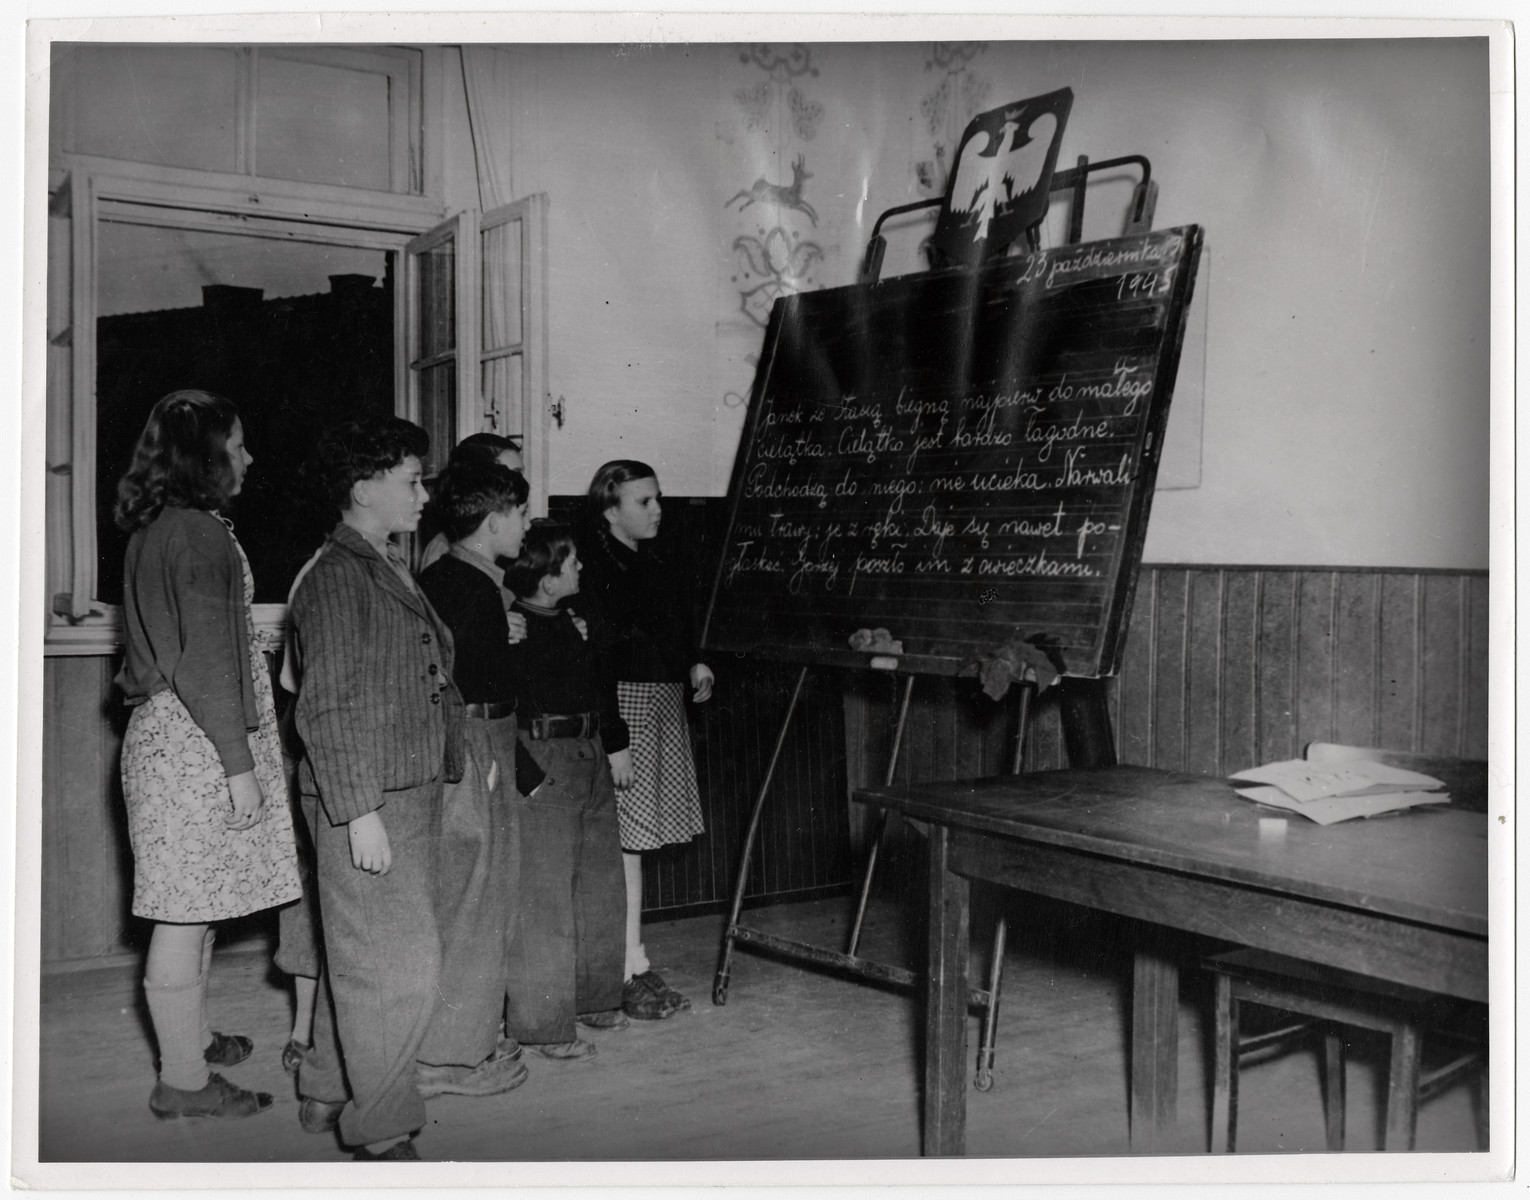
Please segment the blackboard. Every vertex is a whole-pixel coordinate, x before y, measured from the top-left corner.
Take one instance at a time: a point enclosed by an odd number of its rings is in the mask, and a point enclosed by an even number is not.
[[[977,270],[954,269],[784,297],[774,305],[731,480],[729,524],[704,623],[703,647],[808,663],[868,666],[873,655],[850,648],[849,638],[859,629],[885,628],[902,645],[898,668],[919,673],[958,674],[1012,637],[1038,644],[1066,674],[1097,678],[1117,671],[1201,244],[1200,227],[1187,226],[993,260]]]

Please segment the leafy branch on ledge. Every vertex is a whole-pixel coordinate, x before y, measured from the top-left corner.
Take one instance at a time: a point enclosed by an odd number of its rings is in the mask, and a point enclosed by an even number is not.
[[[996,702],[1005,696],[1013,682],[1034,679],[1039,694],[1054,683],[1060,675],[1062,665],[1058,656],[1054,635],[1036,634],[1026,638],[1017,634],[1000,645],[979,655],[974,664],[977,668],[983,691]]]

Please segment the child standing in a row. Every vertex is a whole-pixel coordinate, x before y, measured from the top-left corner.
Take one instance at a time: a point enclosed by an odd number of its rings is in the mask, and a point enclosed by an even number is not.
[[[584,542],[586,615],[605,621],[622,714],[631,736],[632,769],[628,778],[617,777],[617,797],[626,890],[624,1010],[635,1019],[663,1019],[690,1007],[690,1000],[673,989],[651,966],[641,937],[642,853],[691,839],[704,830],[684,699],[687,682],[699,704],[710,697],[715,677],[697,653],[688,586],[673,565],[651,551],[661,520],[660,485],[652,466],[633,460],[614,460],[599,467],[588,490],[587,510],[590,532]]]
[[[420,1051],[419,1089],[426,1097],[447,1092],[485,1096],[511,1090],[528,1077],[517,1044],[499,1041],[505,992],[506,949],[520,902],[522,865],[521,798],[517,786],[533,789],[542,781],[536,764],[519,751],[517,736],[517,678],[511,658],[511,641],[523,637],[519,621],[513,630],[505,610],[501,559],[514,559],[520,550],[526,521],[527,485],[521,474],[491,461],[460,463],[445,472],[432,508],[445,527],[450,549],[419,575],[420,586],[451,633],[454,643],[453,678],[466,703],[464,775],[445,790],[436,913],[442,936],[441,990],[436,1018]],[[517,773],[517,753],[527,761]]]
[[[627,727],[619,714],[615,684],[602,654],[603,631],[592,622],[588,642],[562,602],[580,591],[580,561],[567,528],[550,522],[534,522],[507,577],[527,624],[527,638],[510,649],[509,662],[522,698],[520,738],[547,778],[524,799],[521,894],[508,956],[506,1027],[520,1040],[549,1059],[585,1059],[595,1054],[595,1044],[577,1037],[576,1022],[592,1028],[622,1028],[625,891],[613,780],[631,779]]]
[[[301,681],[295,721],[305,754],[298,771],[302,805],[312,836],[326,966],[315,1011],[313,1045],[299,1070],[300,1120],[312,1132],[337,1127],[359,1158],[418,1159],[411,1136],[426,1123],[425,1105],[416,1085],[416,1059],[436,1011],[441,955],[435,912],[443,785],[462,776],[462,699],[452,679],[451,636],[417,588],[391,537],[416,527],[426,499],[420,465],[429,443],[423,429],[397,417],[343,426],[329,434],[319,451],[318,470],[341,520],[292,597],[291,622]]]
[[[133,913],[154,921],[143,983],[159,1049],[160,1073],[148,1104],[158,1118],[244,1118],[271,1107],[273,1096],[240,1088],[208,1068],[236,1066],[251,1054],[251,1039],[211,1031],[204,1009],[214,936],[209,923],[285,903],[299,894],[297,862],[270,683],[250,615],[253,582],[243,553],[223,512],[240,489],[253,458],[244,448],[244,430],[231,402],[206,392],[187,389],[166,395],[153,408],[118,489],[115,519],[128,532],[123,612],[127,652],[117,680],[132,711],[123,743],[121,773],[134,861]]]
[[[524,459],[518,440],[487,432],[479,432],[465,437],[452,448],[438,481],[439,487],[444,489],[453,471],[465,466],[499,464],[524,476]],[[452,541],[452,535],[447,528],[439,528],[425,545],[419,561],[419,571],[423,572],[446,554]],[[434,503],[423,515],[427,525],[440,525],[442,520]]]

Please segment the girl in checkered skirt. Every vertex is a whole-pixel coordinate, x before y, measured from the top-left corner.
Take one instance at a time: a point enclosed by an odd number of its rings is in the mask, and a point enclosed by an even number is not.
[[[600,466],[591,482],[587,502],[591,531],[580,543],[584,565],[582,599],[602,616],[622,715],[630,730],[632,757],[631,776],[615,778],[627,897],[624,1010],[636,1019],[663,1019],[690,1007],[690,1001],[674,990],[651,968],[641,937],[642,851],[691,840],[704,830],[684,701],[687,684],[698,703],[709,699],[715,678],[708,665],[698,661],[688,582],[674,565],[652,551],[661,516],[661,487],[652,466],[633,460],[615,460]]]

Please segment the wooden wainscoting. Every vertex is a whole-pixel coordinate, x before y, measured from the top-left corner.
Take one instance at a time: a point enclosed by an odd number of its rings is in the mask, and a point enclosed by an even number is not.
[[[1266,761],[1300,756],[1306,742],[1318,740],[1478,759],[1487,757],[1487,573],[1266,568],[1194,568],[1155,566],[1142,570],[1114,711],[1119,758],[1126,762],[1221,775]]]
[[[644,911],[673,915],[721,908],[729,901],[749,818],[801,668],[728,657],[712,663],[718,678],[711,702],[692,707],[692,727],[706,832],[688,844],[645,854]],[[849,818],[845,782],[846,739],[841,673],[810,671],[787,733],[758,834],[745,893],[748,899],[804,899],[841,889],[849,883]]]
[[[1119,758],[1127,762],[1223,775],[1261,761],[1297,756],[1310,739],[1359,743],[1438,754],[1484,758],[1487,744],[1487,577],[1485,573],[1278,568],[1145,566],[1141,574],[1122,673],[1110,698]],[[113,657],[49,657],[45,664],[41,955],[46,967],[87,964],[138,951],[146,929],[129,914],[131,867],[117,777],[123,713],[110,683],[118,661]],[[845,887],[856,875],[863,813],[847,803],[848,789],[883,778],[896,713],[897,681],[886,676],[814,671],[785,748],[751,868],[747,896],[760,900],[805,897]],[[745,825],[796,675],[794,668],[729,658],[718,663],[715,698],[691,712],[707,832],[689,844],[646,855],[644,909],[672,914],[724,908],[730,896]],[[968,680],[919,679],[916,685],[897,778],[908,781],[1000,773],[1010,766],[1016,722],[1013,701],[993,704]],[[1028,770],[1067,765],[1054,704],[1040,703],[1025,753]],[[715,523],[710,506],[669,506],[704,538]],[[245,927],[244,936],[263,935],[259,921]]]
[[[50,657],[45,660],[42,782],[41,961],[46,965],[119,954],[132,944],[131,889],[133,875],[119,780],[120,745],[127,719],[112,683],[121,655],[106,657]]]
[[[1300,757],[1306,742],[1320,740],[1471,758],[1487,757],[1487,574],[1483,572],[1143,565],[1120,673],[1108,693],[1118,759],[1123,762],[1223,776],[1264,761]],[[996,706],[981,695],[974,680],[919,680],[897,778],[905,783],[1006,771],[1013,753],[1014,702]],[[881,780],[887,766],[887,739],[876,734],[895,717],[886,689],[862,688],[846,693],[849,786]],[[1045,695],[1035,710],[1024,758],[1027,771],[1067,766],[1057,706]]]

